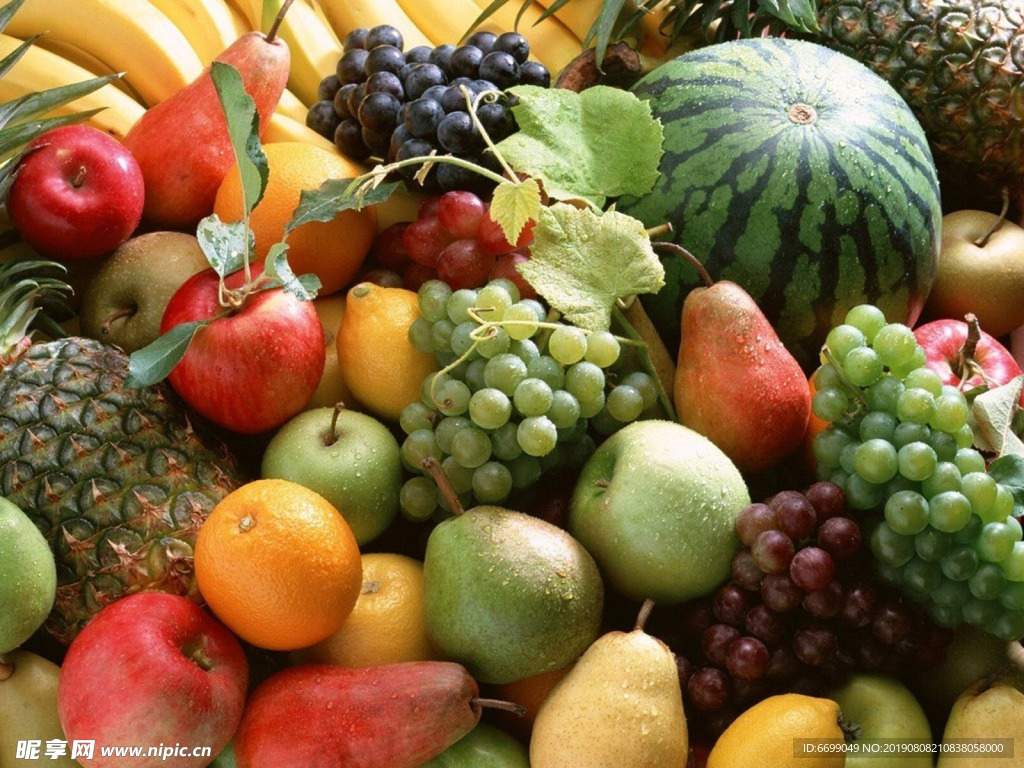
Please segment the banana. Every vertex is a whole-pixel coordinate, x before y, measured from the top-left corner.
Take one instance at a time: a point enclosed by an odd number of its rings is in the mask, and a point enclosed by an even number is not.
[[[642,18],[644,33],[644,42],[641,50],[645,55],[657,58],[665,58],[668,48],[669,40],[666,34],[658,29],[673,8],[673,4],[668,0],[662,0]]]
[[[480,12],[473,0],[396,0],[405,13],[434,45],[456,44],[463,39]]]
[[[603,0],[572,0],[556,10],[552,16],[569,29],[580,41],[585,40],[590,29],[600,13],[603,5]],[[546,10],[554,4],[554,0],[544,0],[540,3]]]
[[[116,69],[98,58],[91,53],[71,44],[51,38],[44,34],[36,40],[35,45],[57,55],[97,76],[105,76],[119,73]],[[144,100],[122,77],[111,84],[141,104]]]
[[[359,28],[370,28],[383,24],[388,24],[398,29],[403,37],[405,50],[422,45],[433,47],[435,43],[417,27],[396,0],[319,0],[319,6],[339,39],[343,41],[352,30]]]
[[[149,2],[168,17],[184,35],[198,55],[203,65],[206,66],[238,38],[231,13],[224,0],[149,0]]]
[[[306,116],[309,110],[301,100],[290,91],[285,88],[277,107],[276,112],[284,114],[300,123],[305,124]]]
[[[237,36],[240,36],[257,28],[251,24],[245,13],[241,10],[230,0],[225,0],[225,3],[231,13],[233,25]]]
[[[38,91],[84,81],[93,77],[93,73],[49,51],[33,46],[26,51],[24,55],[0,80],[0,99],[6,102]],[[75,112],[103,108],[103,110],[89,119],[87,123],[121,140],[145,111],[144,107],[111,84],[107,85],[51,112],[51,117]],[[0,33],[0,57],[6,56],[20,45],[23,41]]]
[[[167,17],[145,0],[31,0],[23,5],[8,24],[7,33],[20,39],[45,31],[53,38],[80,47],[125,74],[125,78],[145,100],[147,106],[157,104],[182,88],[202,73],[203,66],[189,42]]]
[[[520,20],[518,30],[530,43],[532,56],[543,64],[550,72],[553,80],[564,67],[582,51],[582,42],[556,18],[548,18],[537,24],[542,12],[534,3],[527,7]],[[498,33],[513,31],[516,27],[516,18],[518,11],[515,3],[505,3],[478,28]],[[480,11],[490,6],[490,0],[470,0]],[[445,4],[451,0],[444,0]]]
[[[334,143],[328,140],[305,125],[280,112],[274,112],[261,138],[263,144],[286,142],[301,142],[321,147],[336,154],[341,154]]]
[[[302,2],[293,2],[286,14],[278,30],[278,35],[288,44],[291,55],[291,66],[287,87],[309,108],[318,101],[319,84],[323,78],[335,72],[338,61],[342,54],[342,49],[332,29],[318,17],[311,7]],[[266,0],[264,6],[263,29],[269,29],[281,6],[283,0]]]
[[[262,31],[262,0],[228,0],[238,12],[240,12],[245,19],[250,31]]]

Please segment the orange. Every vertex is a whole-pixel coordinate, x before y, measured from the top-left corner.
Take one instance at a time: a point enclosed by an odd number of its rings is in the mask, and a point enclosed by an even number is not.
[[[195,571],[200,591],[214,615],[238,636],[253,645],[270,650],[291,650],[313,645],[334,633],[354,608],[362,583],[360,554],[355,537],[339,511],[319,494],[291,481],[268,479],[246,483],[220,501],[200,528],[195,547]]]
[[[568,674],[574,666],[575,661],[565,667],[545,672],[516,681],[495,686],[491,693],[494,698],[519,704],[526,708],[526,713],[521,716],[508,712],[497,710],[492,714],[501,721],[502,726],[521,739],[528,742],[537,715],[542,704],[558,682]]]
[[[348,291],[346,307],[337,335],[338,363],[347,386],[361,405],[373,415],[385,420],[397,421],[405,406],[420,399],[420,388],[425,378],[438,367],[434,354],[417,351],[408,340],[408,329],[420,315],[416,293],[402,288],[389,288],[362,282]]]
[[[375,553],[362,555],[362,588],[353,610],[337,632],[315,646],[295,652],[292,659],[300,663],[326,663],[352,667],[364,667],[402,662],[429,660],[439,658],[428,639],[424,606],[423,566],[421,562],[399,554]]]
[[[808,425],[797,453],[801,468],[813,482],[816,478],[817,464],[813,451],[813,445],[815,437],[830,424],[816,416],[812,410],[809,415]],[[808,379],[810,395],[812,401],[816,390],[813,375]]]
[[[269,167],[269,178],[264,197],[250,215],[250,227],[254,233],[256,260],[263,261],[271,247],[282,239],[285,227],[299,203],[302,190],[316,190],[326,180],[358,177],[363,170],[340,155],[300,141],[264,144]],[[294,274],[315,273],[322,283],[320,294],[325,295],[345,288],[356,276],[377,234],[377,215],[373,207],[342,212],[328,222],[308,222],[288,234],[288,261]],[[213,211],[224,221],[236,221],[242,219],[243,207],[241,183],[236,165],[227,173],[217,193]]]

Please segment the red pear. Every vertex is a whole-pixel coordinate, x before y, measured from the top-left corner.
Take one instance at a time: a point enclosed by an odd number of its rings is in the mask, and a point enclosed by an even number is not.
[[[132,151],[142,170],[145,184],[144,219],[157,229],[193,230],[200,219],[212,213],[218,188],[235,161],[224,115],[208,68],[194,81],[166,100],[147,110],[125,137],[124,144]],[[249,31],[214,59],[237,68],[245,89],[252,98],[259,114],[261,136],[276,108],[286,85],[290,66],[290,54],[286,43],[275,36],[276,26],[267,35]]]

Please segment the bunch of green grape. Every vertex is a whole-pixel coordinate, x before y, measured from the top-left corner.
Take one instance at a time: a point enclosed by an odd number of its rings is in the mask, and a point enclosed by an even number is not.
[[[881,576],[924,606],[939,625],[953,627],[965,621],[1009,641],[1024,636],[1024,547],[1021,524],[1013,514],[1014,501],[1011,491],[988,474],[984,457],[973,446],[968,399],[958,388],[943,384],[939,376],[925,365],[925,354],[908,326],[886,322],[880,309],[863,304],[850,310],[843,324],[834,327],[827,336],[822,365],[814,375],[815,394],[811,405],[816,416],[832,424],[817,435],[812,446],[820,477],[844,487],[851,509],[882,510],[884,517],[871,534],[871,547]]]
[[[407,517],[419,521],[448,506],[432,478],[422,471],[421,462],[427,455],[437,458],[463,504],[503,502],[513,491],[534,485],[541,475],[563,464],[580,466],[596,447],[590,429],[607,436],[657,406],[657,385],[649,373],[624,369],[623,341],[608,331],[588,332],[567,324],[546,322],[546,310],[536,299],[521,300],[515,284],[499,278],[481,288],[454,290],[441,280],[426,281],[417,292],[421,317],[410,326],[409,339],[417,350],[434,353],[442,369],[423,380],[421,400],[405,407],[399,420],[406,437],[400,450],[406,468],[415,474],[401,489],[401,509]]]

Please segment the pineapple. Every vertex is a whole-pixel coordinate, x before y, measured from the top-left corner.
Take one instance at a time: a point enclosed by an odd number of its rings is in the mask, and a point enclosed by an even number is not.
[[[122,596],[144,590],[169,591],[200,600],[193,575],[192,548],[199,527],[217,502],[243,481],[230,457],[197,435],[178,400],[166,384],[142,389],[124,389],[129,359],[120,349],[86,338],[64,338],[45,343],[30,343],[26,331],[35,314],[33,302],[62,288],[58,280],[23,276],[46,264],[18,262],[0,266],[0,493],[18,506],[36,523],[53,548],[58,568],[58,594],[46,628],[65,645],[98,610]]]

